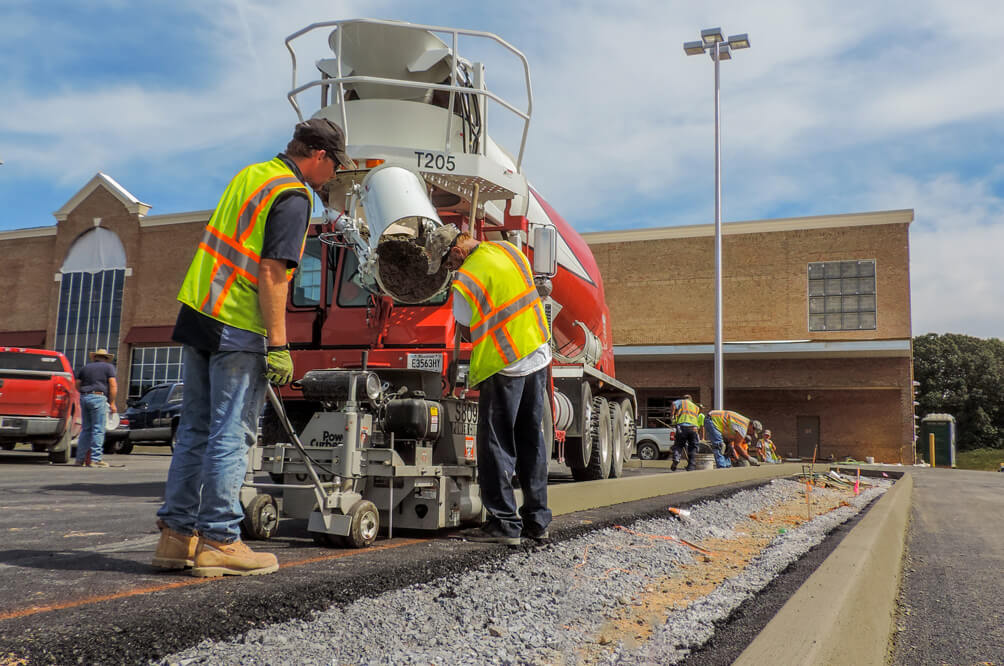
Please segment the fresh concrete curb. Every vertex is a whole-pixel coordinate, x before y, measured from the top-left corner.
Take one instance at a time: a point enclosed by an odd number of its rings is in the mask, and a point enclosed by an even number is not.
[[[669,473],[631,476],[618,479],[553,485],[548,487],[548,504],[555,516],[620,503],[629,502],[698,489],[756,480],[769,480],[775,478],[789,477],[802,471],[802,465],[790,463],[720,469],[702,470],[690,472],[680,471]],[[522,501],[518,495],[517,504]]]
[[[893,629],[913,486],[913,476],[907,472],[873,507],[780,610],[736,661],[736,665],[787,664],[884,664],[888,661],[889,642]]]

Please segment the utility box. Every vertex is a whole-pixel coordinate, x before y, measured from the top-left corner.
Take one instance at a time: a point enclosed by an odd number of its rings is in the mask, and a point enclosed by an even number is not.
[[[956,421],[953,415],[936,413],[927,415],[921,420],[920,435],[918,442],[918,454],[930,463],[937,467],[956,467]],[[934,462],[930,460],[930,435],[934,434],[935,446]]]

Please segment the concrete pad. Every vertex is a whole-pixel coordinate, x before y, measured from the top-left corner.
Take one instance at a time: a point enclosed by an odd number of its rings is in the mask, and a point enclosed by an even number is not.
[[[735,664],[749,666],[765,664],[887,664],[890,637],[894,627],[896,604],[912,496],[913,476],[907,472],[871,509],[833,552],[789,600],[741,655]]]

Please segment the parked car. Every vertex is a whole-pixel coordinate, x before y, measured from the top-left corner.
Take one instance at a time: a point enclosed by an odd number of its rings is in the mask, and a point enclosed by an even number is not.
[[[126,454],[131,453],[134,445],[129,438],[129,420],[123,413],[117,420],[110,418],[108,428],[105,434],[104,452],[107,454],[111,453],[118,454]]]
[[[79,393],[76,386],[74,373],[66,356],[57,351],[25,348],[0,347],[0,447],[11,451],[19,442],[30,443],[35,452],[48,451],[51,462],[64,463],[69,461],[72,440],[80,433],[81,425]]]
[[[637,428],[636,433],[636,456],[642,460],[654,460],[668,457],[675,440],[675,428]]]
[[[179,382],[156,385],[146,391],[140,398],[128,401],[128,408],[123,417],[127,422],[129,445],[138,442],[168,444],[173,449],[182,404],[183,384]],[[122,449],[121,453],[131,452],[131,445],[128,451]]]

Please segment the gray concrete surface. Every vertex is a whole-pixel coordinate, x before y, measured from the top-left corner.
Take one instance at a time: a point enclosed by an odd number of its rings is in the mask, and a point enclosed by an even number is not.
[[[913,501],[901,593],[893,662],[903,666],[919,664],[1004,664],[1004,473],[938,469],[915,470]]]
[[[900,569],[908,520],[913,478],[908,473],[881,499],[782,608],[735,663],[744,666],[766,664],[885,664],[895,612]]]

